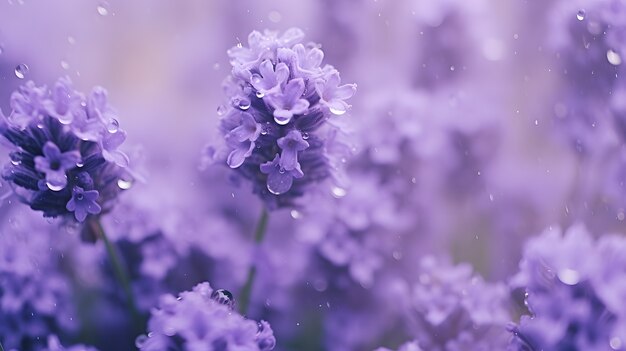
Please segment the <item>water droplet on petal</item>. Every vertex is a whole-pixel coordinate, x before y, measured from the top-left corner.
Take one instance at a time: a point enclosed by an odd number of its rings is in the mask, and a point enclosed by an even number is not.
[[[609,51],[608,49],[606,56],[609,63],[615,66],[617,66],[621,64],[621,56],[615,51],[610,49]]]
[[[131,188],[133,184],[133,182],[132,180],[128,180],[121,178],[117,180],[117,183],[118,187],[123,190],[127,190]]]
[[[141,335],[139,335],[135,340],[135,346],[138,348],[142,348],[148,340],[148,336],[147,336],[143,334]]]
[[[14,72],[17,78],[22,79],[24,79],[29,70],[29,67],[25,64],[20,64],[18,65],[17,65]]]
[[[622,340],[618,337],[612,337],[609,342],[610,346],[613,350],[620,350],[622,346]]]
[[[108,3],[104,2],[102,3],[100,3],[97,7],[97,11],[99,15],[103,16],[107,16],[109,13],[108,7]]]
[[[60,186],[53,184],[49,183],[51,182],[46,182],[46,186],[51,190],[57,192],[62,190],[66,187],[64,186]]]
[[[251,105],[251,102],[246,98],[242,98],[244,99],[240,99],[238,103],[238,107],[242,110],[244,110],[244,111],[249,109]]]
[[[341,115],[345,114],[347,110],[343,107],[334,106],[329,108],[330,112],[335,115]]]
[[[236,45],[237,48],[242,48],[243,46],[241,42],[238,42]]]
[[[107,125],[107,129],[109,133],[116,133],[119,129],[119,123],[116,119],[112,118]]]
[[[558,276],[559,280],[565,284],[570,285],[575,285],[579,283],[580,279],[580,275],[577,271],[572,269],[566,268],[567,269],[563,269],[558,272]]]
[[[309,134],[307,132],[303,132],[302,135],[302,137],[304,140],[308,140],[309,138]]]
[[[210,298],[219,303],[227,306],[232,309],[234,307],[235,301],[233,296],[231,292],[227,290],[223,289],[218,289],[214,291],[213,291]]]
[[[258,97],[256,98],[263,98],[265,94],[263,92],[259,91],[257,91],[255,95]]]
[[[332,195],[336,198],[342,198],[342,197],[346,196],[347,192],[346,190],[340,187],[339,187],[336,186],[331,189]]]
[[[577,12],[576,17],[579,21],[581,21],[585,19],[585,10],[582,9]]]
[[[291,117],[275,116],[274,117],[274,121],[278,124],[282,126],[283,125],[285,125],[289,123],[291,119]]]

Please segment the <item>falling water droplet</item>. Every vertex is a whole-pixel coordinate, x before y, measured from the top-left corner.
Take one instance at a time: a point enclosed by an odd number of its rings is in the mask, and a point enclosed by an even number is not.
[[[21,64],[17,65],[14,72],[17,78],[22,79],[24,79],[26,75],[29,70],[29,67],[25,64]]]
[[[291,119],[291,117],[277,116],[275,114],[274,119],[274,121],[278,124],[282,126],[283,125],[285,125],[289,123]]]
[[[581,21],[585,19],[585,10],[582,9],[577,12],[576,17],[579,21]]]
[[[609,51],[608,49],[606,56],[609,63],[615,66],[617,66],[621,64],[621,56],[615,51],[611,49]]]
[[[211,299],[219,303],[227,306],[232,309],[234,307],[235,301],[233,296],[231,292],[227,290],[223,289],[216,289],[211,295]]]
[[[66,187],[65,186],[61,186],[54,184],[49,183],[51,182],[46,182],[46,186],[51,190],[57,192],[62,190]]]
[[[113,118],[112,118],[107,125],[107,129],[109,133],[116,133],[119,129],[119,121]]]
[[[342,198],[342,197],[346,196],[347,192],[346,190],[340,187],[339,187],[336,186],[331,189],[332,195],[336,198]]]
[[[577,285],[580,280],[580,275],[577,271],[572,269],[566,268],[567,269],[563,269],[558,272],[558,276],[559,280],[565,284],[570,285]]]
[[[97,11],[99,15],[103,16],[107,16],[109,13],[108,7],[108,3],[104,2],[101,2],[97,7]]]
[[[127,190],[131,188],[133,184],[133,181],[129,179],[127,180],[128,179],[119,178],[117,182],[118,187],[123,190]]]

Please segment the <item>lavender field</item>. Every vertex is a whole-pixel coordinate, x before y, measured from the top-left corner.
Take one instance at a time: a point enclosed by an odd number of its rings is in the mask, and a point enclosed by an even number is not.
[[[610,351],[626,349],[626,0],[75,0],[0,0],[0,351],[180,351]]]

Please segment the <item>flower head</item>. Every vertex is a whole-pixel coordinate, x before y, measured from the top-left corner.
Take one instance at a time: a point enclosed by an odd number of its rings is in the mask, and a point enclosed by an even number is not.
[[[562,234],[559,229],[548,230],[538,237],[530,240],[525,247],[524,256],[520,264],[520,273],[512,280],[514,287],[523,287],[526,291],[525,303],[531,315],[523,316],[519,324],[510,326],[510,330],[514,336],[509,350],[618,350],[626,339],[626,310],[623,303],[626,293],[626,262],[623,253],[626,248],[626,240],[618,236],[605,236],[595,241],[583,225],[575,225]]]
[[[231,75],[225,84],[230,103],[217,111],[222,115],[220,126],[226,144],[218,150],[210,149],[211,158],[220,162],[224,162],[241,176],[252,181],[254,192],[260,195],[270,209],[292,205],[294,199],[302,195],[310,185],[334,176],[339,163],[334,160],[344,158],[333,151],[341,149],[330,145],[338,142],[341,129],[335,124],[330,122],[332,116],[344,114],[350,106],[344,101],[355,93],[356,85],[352,84],[342,85],[338,71],[330,65],[322,65],[323,53],[316,44],[302,44],[303,32],[298,29],[290,29],[282,35],[269,31],[262,33],[255,31],[250,34],[247,48],[240,44],[228,51],[233,68]]]
[[[73,90],[69,78],[62,78],[50,89],[35,86],[34,82],[28,82],[11,96],[12,113],[7,117],[0,115],[0,134],[14,146],[10,154],[11,163],[6,166],[2,176],[13,185],[16,194],[34,210],[41,211],[45,217],[56,217],[60,216],[82,222],[90,215],[96,215],[107,209],[120,190],[116,183],[123,177],[127,177],[128,157],[118,149],[127,136],[120,128],[113,109],[108,105],[106,91],[96,87],[87,98]]]
[[[232,305],[229,300],[230,295],[220,290],[214,291],[207,282],[196,285],[191,291],[182,292],[177,299],[171,295],[163,295],[160,300],[158,308],[153,309],[151,317],[148,323],[148,336],[140,336],[136,342],[140,350],[233,350],[268,351],[274,349],[276,342],[272,330],[268,323],[263,320],[259,323],[246,319],[232,310]]]

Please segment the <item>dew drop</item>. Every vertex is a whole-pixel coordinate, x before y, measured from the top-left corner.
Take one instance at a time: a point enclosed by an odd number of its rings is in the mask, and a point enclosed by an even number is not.
[[[298,219],[302,217],[302,214],[298,211],[294,209],[290,211],[290,214],[293,219]]]
[[[234,307],[235,301],[233,296],[231,292],[225,289],[218,289],[214,291],[213,291],[211,295],[211,299],[212,299],[218,303],[225,305],[232,309]]]
[[[280,195],[283,193],[281,192],[276,190],[272,188],[273,187],[269,184],[267,184],[267,188],[270,193],[274,195]]]
[[[143,334],[141,335],[139,335],[135,340],[135,346],[140,349],[143,347],[148,340],[148,336],[147,336]]]
[[[304,140],[308,140],[309,138],[309,134],[307,132],[303,132],[302,135],[302,137]]]
[[[285,125],[289,123],[291,119],[291,117],[287,117],[277,116],[275,114],[274,119],[274,121],[278,124],[282,126],[283,125]]]
[[[14,72],[17,78],[22,79],[24,79],[29,70],[29,67],[25,64],[20,64],[18,65],[17,65]]]
[[[339,187],[336,186],[331,189],[332,195],[336,198],[342,198],[342,197],[346,196],[347,192],[346,190],[340,187]]]
[[[246,98],[239,100],[238,105],[239,108],[244,111],[249,109],[251,105],[251,102]]]
[[[62,190],[66,187],[64,186],[60,186],[53,184],[49,183],[51,182],[46,182],[46,186],[51,190],[57,192]]]
[[[577,12],[576,17],[579,21],[583,21],[585,18],[585,10],[582,9]]]
[[[609,63],[615,66],[617,66],[621,64],[621,56],[615,51],[611,49],[609,51],[608,49],[606,56]]]
[[[618,337],[612,337],[609,342],[610,346],[613,350],[620,350],[622,346],[622,340]]]
[[[119,121],[113,118],[112,118],[107,125],[107,128],[108,132],[112,134],[117,132],[119,129]]]
[[[100,3],[97,7],[97,10],[98,14],[102,16],[106,16],[109,14],[108,5],[106,2],[102,2],[104,3]]]
[[[580,275],[577,271],[572,269],[566,268],[567,269],[563,269],[558,272],[558,276],[559,280],[565,284],[570,285],[577,285],[580,280]]]
[[[128,180],[121,178],[117,180],[117,183],[118,187],[123,190],[127,190],[131,188],[133,184],[133,182],[132,180]]]
[[[342,115],[346,113],[347,111],[347,109],[343,107],[334,106],[329,108],[330,112],[335,115]]]
[[[262,98],[266,95],[263,92],[259,91],[257,91],[255,95],[256,95],[257,98]]]

